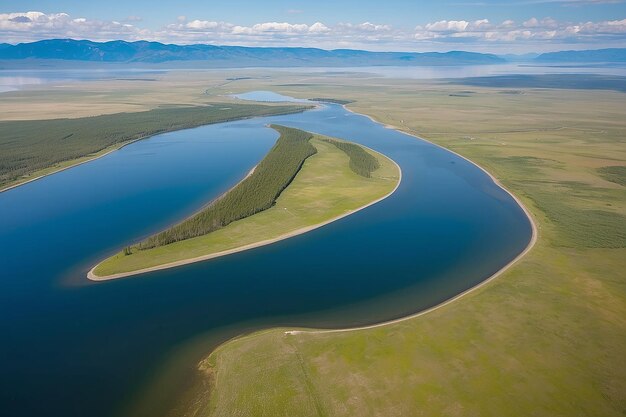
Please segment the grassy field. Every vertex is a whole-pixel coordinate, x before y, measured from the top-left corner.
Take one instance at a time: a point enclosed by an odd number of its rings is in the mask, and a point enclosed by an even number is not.
[[[399,171],[397,165],[384,156],[368,150],[368,155],[377,159],[380,166],[368,177],[357,174],[350,167],[351,157],[326,138],[315,135],[309,142],[318,150],[316,154],[307,158],[302,168],[293,181],[279,196],[275,205],[268,209],[232,223],[220,229],[205,235],[149,249],[138,251],[127,257],[122,251],[98,265],[94,273],[100,277],[142,269],[198,257],[202,257],[281,237],[300,230],[324,223],[348,213],[385,196],[395,189],[399,179]]]
[[[294,76],[287,81],[243,84],[240,89],[267,89],[299,97],[322,96],[355,101],[350,108],[454,150],[487,168],[527,205],[539,227],[539,242],[525,258],[497,279],[452,304],[424,316],[369,330],[340,333],[312,333],[285,334],[285,329],[273,329],[238,338],[221,346],[198,366],[214,386],[211,396],[185,415],[300,416],[623,416],[626,411],[626,191],[622,182],[626,156],[626,95],[617,91],[519,88],[513,94],[507,85],[494,88],[408,80],[370,79],[366,82],[310,74]]]
[[[229,103],[201,106],[162,108],[132,113],[120,113],[81,118],[63,119],[0,121],[0,189],[12,186],[96,157],[130,142],[159,133],[251,117],[291,113],[304,110],[307,106],[270,106],[266,105]]]

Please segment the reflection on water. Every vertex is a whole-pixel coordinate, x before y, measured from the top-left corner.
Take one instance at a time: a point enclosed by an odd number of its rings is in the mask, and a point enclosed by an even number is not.
[[[10,91],[18,90],[24,87],[28,86],[66,82],[89,81],[112,79],[127,77],[135,77],[148,74],[157,74],[166,72],[160,69],[141,69],[133,68],[111,69],[48,69],[0,70],[0,93]]]
[[[270,91],[252,91],[246,93],[231,95],[234,97],[242,100],[262,102],[309,102],[309,100],[303,99],[299,99],[283,95]]]
[[[0,71],[0,92],[13,91],[18,89],[23,86],[30,85],[37,85],[45,83],[45,81],[43,78],[28,76],[19,75],[15,74],[15,75],[8,74],[4,71]]]
[[[394,78],[430,79],[478,77],[498,75],[517,74],[593,74],[626,76],[626,65],[622,64],[601,65],[597,64],[538,65],[531,63],[514,63],[495,65],[445,66],[385,66],[363,67],[330,67],[258,68],[258,70],[268,71],[272,70],[302,73],[322,73],[327,76],[344,76],[348,74],[354,76],[356,72],[366,76]],[[17,90],[26,86],[81,81],[90,81],[143,76],[143,77],[177,70],[162,67],[157,69],[153,68],[128,68],[54,69],[0,70],[0,93]],[[298,99],[287,97],[268,91],[242,94],[237,98],[259,101],[272,102],[289,101],[298,103]],[[198,71],[225,71],[222,69],[203,69]],[[193,71],[191,68],[184,71]]]

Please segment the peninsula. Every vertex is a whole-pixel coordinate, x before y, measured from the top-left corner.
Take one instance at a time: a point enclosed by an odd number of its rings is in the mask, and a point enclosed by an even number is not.
[[[287,127],[272,125],[281,134],[276,144],[259,164],[239,183],[193,216],[170,228],[124,249],[95,266],[87,276],[93,280],[106,280],[125,277],[210,259],[268,244],[310,231],[358,211],[391,195],[400,184],[401,170],[395,162],[381,154],[356,144]]]

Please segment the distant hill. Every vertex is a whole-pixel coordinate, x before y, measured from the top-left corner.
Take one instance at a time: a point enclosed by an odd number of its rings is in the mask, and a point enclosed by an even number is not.
[[[506,61],[496,55],[457,51],[444,53],[384,52],[373,52],[347,49],[327,50],[314,48],[217,46],[208,44],[178,45],[144,41],[130,42],[123,41],[95,42],[86,40],[53,39],[0,47],[0,60],[46,59],[100,62],[157,63],[172,61],[204,61],[208,64],[216,67],[275,66],[366,66],[389,65],[409,66],[428,65],[467,65],[498,64]]]
[[[546,53],[540,55],[534,60],[536,61],[545,63],[549,62],[572,63],[583,63],[606,62],[626,62],[626,48],[611,48],[609,49],[571,51],[566,51]]]

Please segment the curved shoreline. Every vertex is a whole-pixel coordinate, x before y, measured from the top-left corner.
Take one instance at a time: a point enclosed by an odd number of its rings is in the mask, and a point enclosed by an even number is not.
[[[245,116],[226,121],[208,123],[192,127],[164,131],[140,137],[117,145],[113,145],[114,147],[100,155],[95,155],[86,160],[70,164],[68,166],[57,169],[45,174],[39,175],[33,178],[7,186],[3,188],[0,188],[0,193],[2,193],[10,190],[58,173],[81,165],[104,157],[127,146],[139,141],[152,138],[152,137],[168,133],[180,131],[188,129],[192,129],[215,124],[232,122],[250,119],[257,117],[268,117],[277,116],[300,113],[307,109],[291,113],[280,113],[263,116]],[[88,155],[82,157],[76,158],[76,160],[87,157]],[[48,168],[43,168],[40,170],[44,170]]]
[[[160,270],[168,269],[213,259],[268,245],[300,235],[322,227],[351,215],[355,213],[380,202],[391,196],[400,186],[402,179],[402,169],[394,160],[387,156],[363,145],[359,145],[368,150],[384,156],[398,169],[398,180],[394,188],[387,194],[362,206],[320,223],[294,230],[277,237],[256,242],[235,248],[196,257],[132,271],[103,276],[99,276],[95,274],[95,269],[99,266],[102,261],[91,268],[87,274],[87,278],[92,281],[105,281],[139,275]]]
[[[346,107],[348,105],[341,105],[344,109],[354,114],[366,117],[375,123],[383,126],[388,129],[392,129],[445,150],[461,158],[477,167],[482,171],[500,188],[513,198],[513,199],[522,210],[527,218],[531,226],[531,238],[523,251],[501,268],[483,281],[449,299],[429,308],[410,315],[395,319],[369,325],[352,327],[339,329],[312,329],[288,330],[284,332],[286,335],[309,334],[340,333],[372,329],[395,324],[431,313],[444,307],[475,291],[492,282],[522,259],[536,244],[538,237],[538,228],[531,213],[519,198],[509,190],[494,176],[479,164],[460,154],[452,150],[411,133],[405,131],[393,125],[382,123],[376,120],[371,116],[359,113],[351,110]]]
[[[27,184],[41,179],[46,177],[81,165],[99,159],[108,155],[123,148],[136,142],[142,140],[147,139],[155,135],[149,135],[132,140],[115,147],[111,149],[100,155],[96,155],[86,160],[74,163],[69,165],[50,172],[45,174],[39,175],[33,178],[28,179],[28,180],[4,187],[5,188],[0,189],[0,193],[5,192],[10,190]]]

